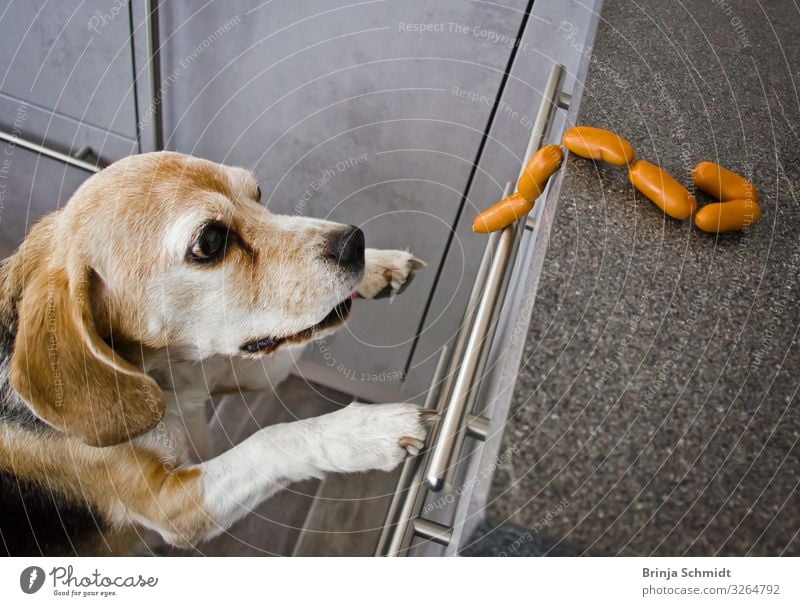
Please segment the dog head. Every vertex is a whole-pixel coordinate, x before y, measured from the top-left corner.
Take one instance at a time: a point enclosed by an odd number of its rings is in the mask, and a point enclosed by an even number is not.
[[[11,364],[11,384],[41,418],[55,426],[75,434],[91,444],[104,445],[126,441],[155,427],[164,412],[163,396],[154,381],[118,353],[122,347],[167,351],[171,358],[196,361],[215,355],[257,356],[306,341],[341,324],[350,311],[351,298],[364,270],[364,235],[356,228],[320,220],[274,215],[261,205],[259,185],[248,171],[174,153],[166,152],[127,157],[87,180],[64,208],[38,223],[14,257],[19,288],[18,329]]]

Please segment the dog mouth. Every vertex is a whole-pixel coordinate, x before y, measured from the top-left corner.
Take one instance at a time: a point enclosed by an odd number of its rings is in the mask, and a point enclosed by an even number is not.
[[[270,353],[283,344],[298,344],[309,340],[317,333],[344,323],[350,314],[354,295],[350,296],[339,303],[319,322],[294,334],[280,338],[264,337],[248,342],[241,346],[242,351],[250,354],[265,353]]]

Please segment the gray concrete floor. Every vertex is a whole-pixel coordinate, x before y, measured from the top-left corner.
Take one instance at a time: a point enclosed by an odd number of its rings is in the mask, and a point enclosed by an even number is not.
[[[506,446],[519,445],[519,453],[495,475],[484,541],[470,552],[496,554],[523,537],[540,552],[633,555],[800,554],[800,415],[797,392],[800,382],[800,311],[800,212],[797,189],[800,179],[800,105],[796,86],[800,79],[800,11],[792,1],[702,2],[606,0],[582,103],[579,122],[613,129],[630,140],[641,156],[661,165],[688,186],[694,163],[709,159],[752,177],[762,193],[763,221],[745,232],[716,237],[694,229],[691,223],[671,220],[631,188],[625,171],[570,156],[506,433]],[[492,532],[492,524],[514,525],[510,532]],[[699,193],[700,205],[710,200]]]

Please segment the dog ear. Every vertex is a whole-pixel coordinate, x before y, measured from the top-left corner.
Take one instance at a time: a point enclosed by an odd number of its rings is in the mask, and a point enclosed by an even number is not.
[[[154,428],[160,422],[165,410],[163,394],[155,381],[116,354],[102,338],[98,332],[90,301],[92,270],[86,267],[62,267],[50,270],[40,265],[24,287],[18,306],[18,325],[10,373],[11,384],[38,416],[54,427],[77,437],[91,446],[108,446],[128,441]]]

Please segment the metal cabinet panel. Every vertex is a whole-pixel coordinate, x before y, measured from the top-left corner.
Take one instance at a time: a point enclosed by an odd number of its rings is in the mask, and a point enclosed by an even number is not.
[[[458,330],[477,270],[475,259],[479,259],[487,242],[486,236],[472,233],[471,227],[475,212],[501,197],[505,183],[516,180],[534,118],[533,113],[539,104],[550,67],[556,62],[565,66],[565,73],[562,88],[568,91],[575,87],[579,68],[588,58],[591,47],[587,42],[594,34],[600,2],[585,3],[578,0],[558,0],[535,4],[503,97],[503,104],[491,129],[476,177],[469,192],[469,199],[474,204],[454,228],[459,245],[451,250],[442,272],[443,277],[431,302],[422,333],[410,366],[413,370],[405,387],[407,393],[412,395],[426,389],[437,362],[441,346],[451,341]],[[556,112],[545,143],[558,143],[567,126],[564,112]],[[516,333],[524,332],[525,326],[510,327]],[[541,200],[532,214],[539,212],[545,200]],[[524,301],[522,305],[529,307],[533,301]]]
[[[91,174],[10,144],[1,144],[0,149],[0,258],[4,258],[11,254],[22,241],[32,225],[43,215],[64,205],[78,187]]]
[[[39,107],[12,97],[4,96],[0,92],[0,129],[8,133],[13,133],[19,112],[25,112],[24,136],[33,142],[63,153],[74,155],[88,145],[103,162],[108,163],[139,151],[137,141],[110,131],[57,114],[48,109]],[[97,159],[90,156],[86,160],[93,164]]]
[[[111,3],[100,0],[47,2],[43,0],[32,0],[23,2],[0,1],[0,53],[6,59],[0,85],[0,119],[6,129],[6,108],[24,101],[30,108],[32,118],[29,128],[33,137],[63,151],[75,151],[88,142],[103,158],[116,159],[133,151],[137,135],[132,66],[131,21],[127,2]]]
[[[456,218],[483,134],[521,23],[526,2],[494,3],[412,1],[349,4],[324,1],[260,3],[253,1],[214,3],[201,7],[183,2],[161,6],[163,99],[166,147],[253,169],[259,177],[266,202],[277,212],[322,217],[363,226],[369,247],[410,249],[430,264],[407,291],[393,302],[358,302],[349,328],[310,350],[302,367],[309,376],[367,399],[397,398],[411,350]]]

